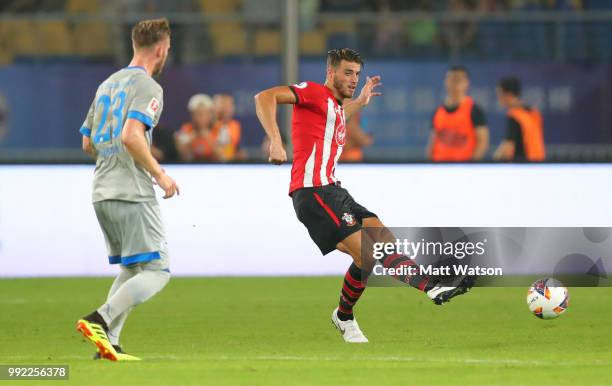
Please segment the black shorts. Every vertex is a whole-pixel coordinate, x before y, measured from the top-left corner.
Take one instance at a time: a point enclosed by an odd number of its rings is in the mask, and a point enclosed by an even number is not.
[[[298,218],[306,227],[312,239],[324,255],[336,249],[336,245],[351,234],[362,229],[362,219],[377,216],[355,201],[347,190],[337,185],[328,185],[321,187],[312,187],[298,189],[291,194],[295,211]]]

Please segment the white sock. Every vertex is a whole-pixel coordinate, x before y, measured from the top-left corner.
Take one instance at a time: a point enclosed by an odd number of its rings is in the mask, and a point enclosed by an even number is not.
[[[162,289],[168,282],[170,278],[170,274],[165,271],[141,269],[142,270],[119,286],[110,298],[97,311],[103,318],[109,327],[111,326],[119,316],[131,308],[148,300]]]
[[[120,345],[119,342],[121,331],[126,321],[129,314],[134,307],[130,307],[116,318],[109,327],[108,335],[110,343],[113,345]]]
[[[141,270],[140,267],[130,267],[120,266],[121,271],[114,281],[107,296],[107,301],[115,294],[122,284],[137,274]],[[107,326],[109,327],[108,336],[112,345],[119,345],[119,337],[124,324],[131,309],[131,308],[115,319],[112,323]]]

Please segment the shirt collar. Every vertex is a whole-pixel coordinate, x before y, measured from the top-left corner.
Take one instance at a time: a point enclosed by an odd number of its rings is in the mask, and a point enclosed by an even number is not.
[[[127,70],[128,69],[139,69],[146,72],[146,69],[142,66],[126,66],[128,67],[123,68]]]

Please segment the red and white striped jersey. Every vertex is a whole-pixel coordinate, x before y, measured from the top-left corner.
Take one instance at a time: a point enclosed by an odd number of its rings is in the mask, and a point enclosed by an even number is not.
[[[345,114],[341,103],[334,96],[332,90],[323,85],[312,82],[303,82],[290,87],[296,95],[297,101],[293,109],[292,126],[293,162],[291,176],[290,193],[301,188],[323,186],[337,182],[334,172],[346,140]]]

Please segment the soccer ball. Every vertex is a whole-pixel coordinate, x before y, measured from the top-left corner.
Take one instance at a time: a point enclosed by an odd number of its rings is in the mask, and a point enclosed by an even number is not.
[[[569,296],[568,291],[561,282],[552,278],[547,278],[536,281],[529,289],[527,295],[527,304],[531,312],[536,316],[542,319],[552,319],[556,318],[564,312],[568,307]]]

